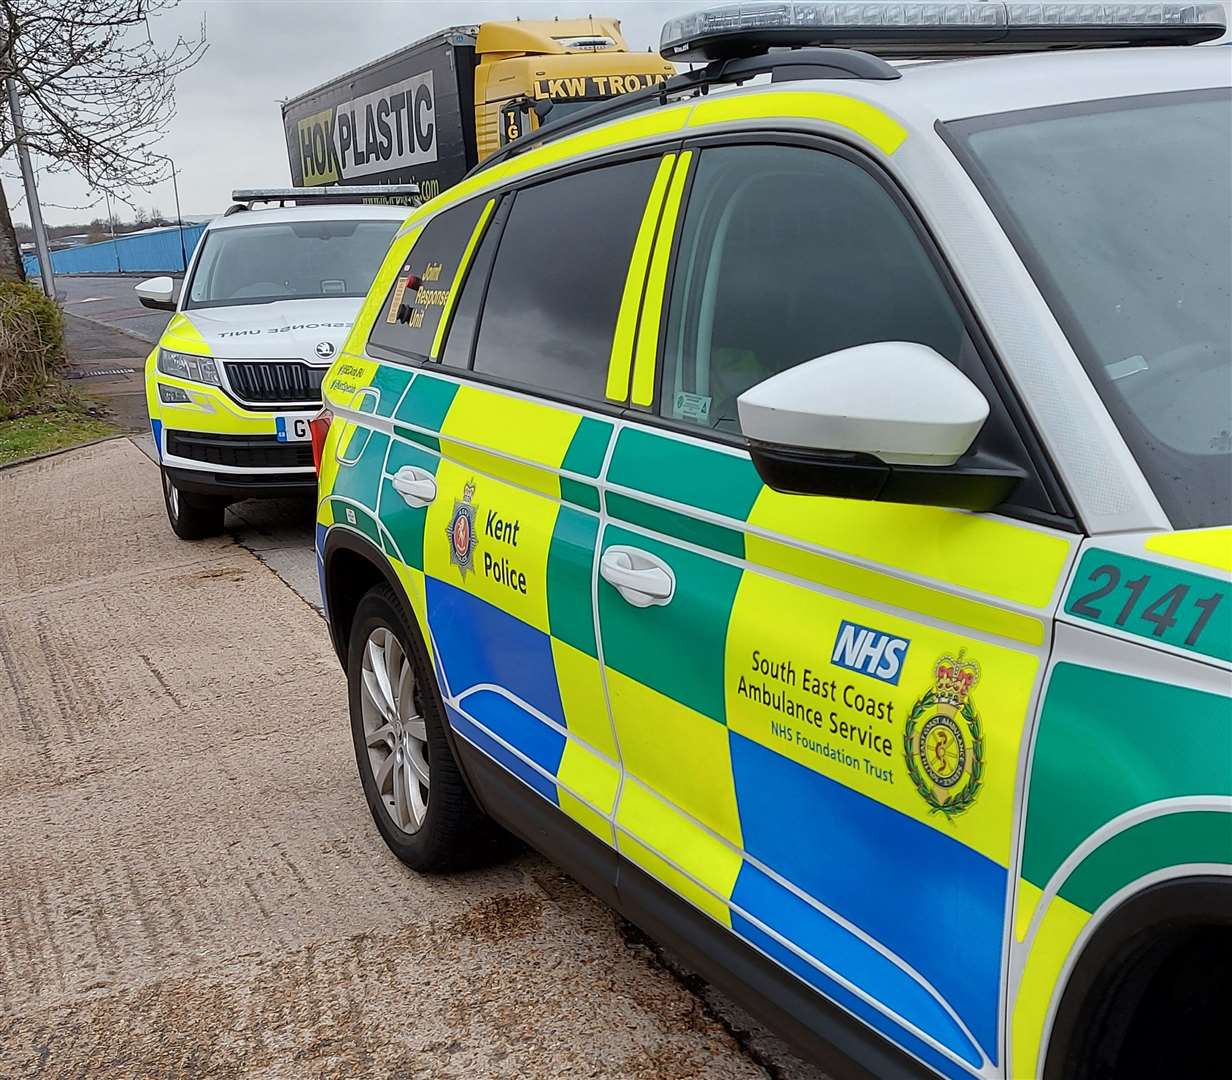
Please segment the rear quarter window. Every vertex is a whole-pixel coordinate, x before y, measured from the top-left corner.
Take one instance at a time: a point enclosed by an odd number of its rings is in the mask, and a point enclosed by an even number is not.
[[[502,382],[545,391],[557,398],[603,401],[614,332],[636,236],[659,163],[658,157],[602,166],[540,183],[517,192],[497,250],[480,317],[473,362],[475,372]]]
[[[427,224],[398,271],[369,337],[369,347],[415,360],[428,359],[466,248],[489,197],[480,197],[440,213]]]

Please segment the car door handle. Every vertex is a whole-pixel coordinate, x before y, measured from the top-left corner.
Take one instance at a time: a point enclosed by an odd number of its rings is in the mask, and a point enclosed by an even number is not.
[[[416,508],[425,507],[435,499],[437,492],[437,485],[433,474],[424,469],[409,464],[399,469],[392,479],[393,486],[407,505]]]
[[[637,548],[615,545],[605,550],[600,561],[600,574],[627,602],[637,607],[662,606],[670,602],[675,592],[675,576],[669,565],[661,559]]]

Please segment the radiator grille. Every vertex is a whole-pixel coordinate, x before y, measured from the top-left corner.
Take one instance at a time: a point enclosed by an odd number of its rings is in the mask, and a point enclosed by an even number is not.
[[[166,432],[167,454],[209,464],[246,468],[292,468],[314,466],[311,443],[280,443],[275,436],[234,436],[173,431]]]
[[[261,405],[315,402],[321,401],[321,385],[327,369],[314,367],[297,360],[276,360],[278,361],[246,362],[223,361],[226,375],[235,396],[242,401]]]

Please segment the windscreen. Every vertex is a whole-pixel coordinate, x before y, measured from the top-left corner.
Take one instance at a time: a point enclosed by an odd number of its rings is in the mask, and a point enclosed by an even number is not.
[[[189,286],[186,308],[198,308],[267,303],[275,301],[327,297],[360,297],[366,294],[400,222],[396,220],[340,220],[267,222],[208,231]]]
[[[1227,90],[1205,90],[1079,104],[975,119],[947,126],[958,135],[960,155],[1002,221],[1087,371],[1175,528],[1232,524],[1232,138],[1232,97]]]

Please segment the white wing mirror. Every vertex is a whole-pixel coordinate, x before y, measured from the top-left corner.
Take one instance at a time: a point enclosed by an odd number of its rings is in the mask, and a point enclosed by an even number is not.
[[[176,302],[174,298],[175,288],[175,281],[169,276],[160,276],[143,281],[135,286],[135,291],[142,305],[149,308],[174,311],[176,307]]]
[[[782,372],[747,390],[738,400],[740,422],[760,474],[771,487],[787,492],[986,509],[1001,503],[1022,477],[1020,470],[972,450],[990,412],[985,396],[960,370],[925,344],[891,341],[866,344],[822,356]]]

